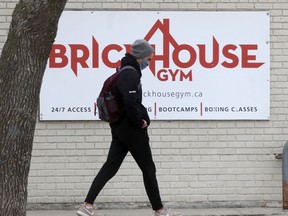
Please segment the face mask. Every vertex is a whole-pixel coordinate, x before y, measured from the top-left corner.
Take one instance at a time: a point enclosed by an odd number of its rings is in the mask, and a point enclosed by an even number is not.
[[[143,70],[149,65],[149,63],[147,59],[142,59],[144,60],[141,60],[139,64],[140,64],[140,69]]]

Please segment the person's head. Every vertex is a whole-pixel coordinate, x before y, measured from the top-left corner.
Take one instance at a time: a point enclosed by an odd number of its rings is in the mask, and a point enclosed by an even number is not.
[[[132,54],[136,59],[140,66],[141,71],[142,70],[147,67],[154,54],[154,50],[153,48],[146,40],[142,39],[137,39],[132,45]]]

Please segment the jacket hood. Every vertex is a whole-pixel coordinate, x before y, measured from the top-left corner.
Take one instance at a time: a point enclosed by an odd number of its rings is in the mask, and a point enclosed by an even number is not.
[[[126,53],[124,57],[121,60],[121,68],[128,65],[134,67],[140,75],[141,78],[142,74],[141,71],[140,66],[136,59],[132,54],[128,53]]]

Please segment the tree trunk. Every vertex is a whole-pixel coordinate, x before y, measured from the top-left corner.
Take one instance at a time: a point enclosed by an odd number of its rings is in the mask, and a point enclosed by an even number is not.
[[[34,133],[37,116],[36,117],[39,101],[39,94],[43,76],[51,48],[56,35],[59,18],[66,4],[66,0],[20,0],[14,10],[7,40],[3,48],[0,60],[0,216],[26,216],[28,172],[29,173]]]

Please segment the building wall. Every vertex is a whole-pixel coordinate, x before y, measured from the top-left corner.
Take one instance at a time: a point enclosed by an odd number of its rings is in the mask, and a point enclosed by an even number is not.
[[[287,119],[288,91],[287,77],[288,59],[288,4],[286,0],[197,0],[193,1],[183,0],[138,0],[132,1],[122,0],[70,0],[66,6],[66,10],[135,10],[226,11],[269,11],[271,19],[271,115],[269,121],[152,121],[149,131],[161,194],[164,203],[181,207],[190,206],[194,207],[205,206],[251,206],[274,205],[282,201],[282,181],[281,160],[276,160],[274,154],[281,153],[288,136],[288,123]],[[55,121],[53,122],[37,122],[28,189],[28,201],[30,205],[48,205],[78,204],[82,202],[93,179],[105,161],[111,139],[109,125],[99,121]],[[126,206],[135,206],[149,204],[144,188],[140,171],[130,155],[128,155],[118,173],[105,187],[97,199],[97,204],[102,206],[119,207],[119,202]],[[6,39],[12,12],[17,1],[13,0],[1,0],[0,5],[0,52]]]

